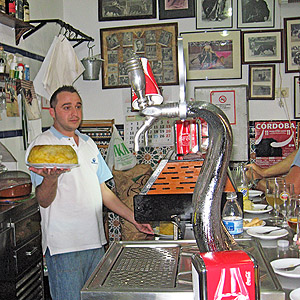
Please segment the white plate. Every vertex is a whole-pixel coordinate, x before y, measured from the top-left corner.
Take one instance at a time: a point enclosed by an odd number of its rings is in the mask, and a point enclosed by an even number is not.
[[[289,232],[285,229],[282,229],[272,232],[268,234],[261,234],[268,231],[272,229],[276,229],[280,227],[267,226],[263,226],[265,227],[256,227],[248,229],[247,232],[248,235],[262,239],[268,240],[275,239],[286,236],[288,233]]]
[[[262,221],[262,224],[257,226],[252,226],[250,227],[244,226],[243,229],[246,230],[253,228],[261,227],[266,225],[266,222],[264,221]],[[247,221],[251,222],[252,219],[244,219],[242,220]]]
[[[298,288],[294,290],[290,293],[290,299],[293,300],[300,300],[300,288]]]
[[[300,267],[297,267],[295,270],[291,271],[285,271],[276,269],[276,267],[281,268],[285,267],[289,267],[300,263],[300,259],[298,258],[284,258],[282,259],[275,260],[269,263],[271,264],[271,265],[275,273],[276,273],[283,276],[293,278],[300,278]],[[298,292],[298,296],[300,296],[299,290]],[[299,300],[300,298],[300,297],[298,298]]]
[[[253,204],[253,209],[251,210],[244,210],[244,212],[256,214],[261,214],[269,212],[273,209],[272,206],[269,205],[267,208],[268,209],[263,209],[265,208],[267,204]]]
[[[40,163],[36,164],[32,163],[27,163],[26,165],[31,167],[38,168],[45,168],[43,167],[50,168],[54,168],[54,167],[66,169],[70,168],[74,168],[79,166],[79,164],[46,164]]]
[[[249,190],[249,197],[252,197],[250,198],[254,197],[258,197],[262,195],[264,193],[262,191],[256,190]]]

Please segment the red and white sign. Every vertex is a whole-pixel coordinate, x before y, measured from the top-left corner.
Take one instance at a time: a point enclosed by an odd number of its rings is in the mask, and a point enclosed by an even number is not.
[[[263,168],[271,166],[276,163],[281,161],[296,149],[296,121],[266,121],[264,122],[255,122],[255,143],[256,163]]]
[[[212,91],[210,94],[210,102],[220,108],[226,115],[231,125],[235,125],[236,123],[236,106],[235,91],[233,90],[226,90],[222,91]]]

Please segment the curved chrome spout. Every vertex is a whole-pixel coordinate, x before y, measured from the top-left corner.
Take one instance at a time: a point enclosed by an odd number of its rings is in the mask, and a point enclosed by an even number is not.
[[[196,241],[200,252],[210,252],[232,250],[237,244],[224,226],[221,220],[221,199],[225,184],[232,146],[232,133],[230,124],[225,114],[216,106],[207,102],[200,101],[198,102],[188,102],[186,108],[186,116],[194,118],[201,117],[208,123],[210,131],[209,136],[209,147],[194,190],[193,197],[193,228]],[[142,112],[146,116],[155,118],[168,117],[179,117],[182,112],[182,107],[176,103],[171,104],[145,108]]]
[[[148,138],[146,133],[151,126],[156,122],[157,118],[155,117],[150,116],[146,116],[146,118],[143,124],[138,130],[134,138],[134,149],[136,153],[139,151],[139,138],[142,133],[144,133],[144,137],[147,138]]]

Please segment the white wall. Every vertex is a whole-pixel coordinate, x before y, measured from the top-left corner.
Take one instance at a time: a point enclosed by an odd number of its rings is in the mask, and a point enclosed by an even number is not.
[[[86,34],[93,37],[95,40],[94,54],[100,53],[100,28],[119,27],[133,25],[178,22],[178,27],[179,33],[184,32],[196,32],[195,18],[190,18],[165,20],[153,19],[107,22],[98,22],[98,0],[92,0],[87,1],[77,0],[29,0],[31,11],[31,19],[37,19],[56,18],[61,19]],[[102,90],[101,80],[93,81],[84,81],[81,76],[75,83],[84,101],[84,119],[115,119],[117,124],[121,124],[125,122],[125,115],[123,109],[123,103],[130,100],[130,88],[110,89]],[[52,24],[47,24],[41,29],[29,37],[25,40],[21,40],[19,46],[23,49],[31,51],[37,54],[45,56],[50,46],[55,34],[59,32],[59,26]],[[271,101],[259,101],[255,100],[249,101],[249,120],[257,120],[288,119],[285,109],[279,106],[279,99]],[[209,86],[220,86],[248,84],[248,65],[242,66],[242,79],[232,80],[188,81],[186,89],[187,91],[187,99],[194,97],[194,87]],[[284,74],[284,64],[276,64],[276,88],[280,86],[280,77],[279,72],[281,72],[282,81],[281,86],[290,89],[289,97],[285,100],[287,107],[288,114],[293,118],[293,77],[299,74],[295,73]],[[283,18],[288,17],[299,16],[300,4],[291,4],[284,6],[279,6],[276,0],[276,17],[275,28],[283,28]],[[11,28],[0,24],[0,41],[10,45],[15,46],[14,37],[14,33]],[[17,141],[17,146],[13,146],[13,139],[4,139],[3,143],[5,144],[23,165],[23,161],[22,143]],[[20,129],[20,119],[14,118],[6,119],[2,112],[2,121],[0,121],[0,128]],[[163,88],[165,98],[174,102],[178,100],[179,89],[178,86],[168,86]],[[84,43],[75,48],[77,55],[81,59],[87,56],[88,52],[87,43]],[[37,69],[32,68],[31,72],[32,78],[36,75]],[[232,28],[236,30],[236,22]],[[236,7],[234,7],[234,12],[236,15]],[[232,1],[236,4],[236,0]]]
[[[100,28],[119,27],[132,25],[162,23],[174,22],[178,22],[178,27],[179,33],[184,32],[196,32],[195,18],[173,19],[165,20],[153,19],[106,22],[98,22],[98,1],[90,1],[88,6],[85,1],[77,0],[64,0],[64,15],[65,21],[80,29],[87,34],[95,38],[94,54],[100,53]],[[130,88],[112,89],[101,90],[101,80],[92,82],[84,81],[81,76],[75,84],[80,91],[85,102],[84,107],[84,117],[87,119],[109,119],[114,118],[117,123],[124,123],[125,116],[122,108],[124,101],[129,101],[130,97]],[[280,87],[280,71],[282,80],[281,86],[289,88],[289,98],[283,99],[286,104],[288,114],[285,112],[285,108],[279,106],[279,99],[266,101],[253,100],[249,101],[249,120],[265,120],[288,119],[288,115],[293,119],[293,78],[298,73],[292,73],[286,74],[284,71],[284,63],[276,65],[276,87]],[[248,84],[248,65],[242,65],[242,79],[238,80],[227,80],[191,81],[187,82],[187,99],[194,97],[194,87],[209,86],[216,86]],[[299,16],[300,4],[289,4],[281,7],[276,0],[276,17],[275,28],[283,28],[283,17],[290,17]],[[165,97],[171,99],[171,101],[178,101],[179,90],[177,85],[171,87],[163,87]],[[87,56],[87,49],[86,45],[82,45],[76,50],[80,58]],[[233,29],[237,28],[235,20]],[[236,12],[236,4],[233,12]],[[234,0],[234,4],[238,1]],[[73,9],[70,9],[71,5]]]

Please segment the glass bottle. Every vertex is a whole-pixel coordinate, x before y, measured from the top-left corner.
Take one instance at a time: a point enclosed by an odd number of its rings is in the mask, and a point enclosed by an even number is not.
[[[236,184],[238,191],[242,193],[243,195],[243,201],[249,200],[249,189],[248,180],[246,174],[246,170],[243,164],[241,163],[240,163],[237,168],[236,175]]]
[[[7,0],[6,4],[6,8],[7,14],[11,15],[11,16],[15,17],[16,13],[16,0]]]
[[[0,46],[0,73],[5,73],[5,69],[7,58],[7,56],[5,52],[4,53],[4,49],[3,46]]]
[[[24,16],[24,22],[29,22],[30,20],[30,9],[29,2],[26,0],[24,0],[23,10]]]
[[[228,192],[226,196],[226,202],[222,212],[222,220],[227,229],[231,235],[235,236],[235,237],[243,233],[243,215],[242,210],[237,200],[237,194],[234,192]]]
[[[6,13],[6,1],[4,0],[0,0],[0,10],[2,13]]]

